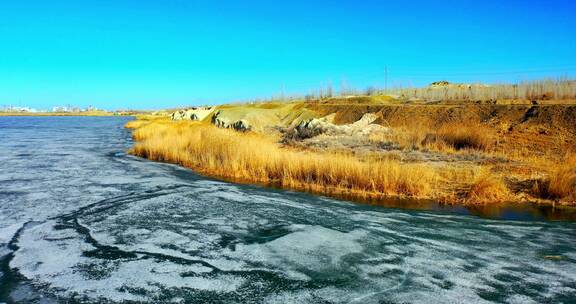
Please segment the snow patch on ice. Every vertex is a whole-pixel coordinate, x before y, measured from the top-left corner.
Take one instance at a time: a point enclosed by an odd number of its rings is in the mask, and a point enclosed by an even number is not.
[[[23,222],[19,222],[21,223],[16,223],[0,228],[0,245],[9,243],[17,232],[24,224]]]
[[[341,267],[345,267],[342,259],[347,255],[355,253],[359,253],[363,251],[363,247],[358,241],[367,235],[362,231],[354,231],[345,233],[319,226],[309,226],[267,243],[262,244],[238,245],[235,252],[227,253],[232,257],[236,256],[251,262],[257,261],[276,269],[283,269],[287,275],[301,279],[306,278],[307,275],[295,269],[300,269],[306,272],[321,272],[330,269],[337,269]]]

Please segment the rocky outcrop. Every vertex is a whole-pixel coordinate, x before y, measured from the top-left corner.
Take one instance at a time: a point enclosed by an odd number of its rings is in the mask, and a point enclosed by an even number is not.
[[[222,116],[222,111],[218,111],[212,116],[211,123],[220,128],[228,128],[230,124],[230,121]]]
[[[470,89],[475,87],[477,88],[481,88],[490,87],[490,85],[480,84],[476,84],[456,83],[451,83],[447,81],[438,81],[431,83],[428,88],[435,89],[446,89],[450,88],[461,89]]]
[[[193,108],[182,110],[177,111],[171,114],[171,119],[174,120],[202,120],[207,117],[211,112],[212,114],[213,108],[211,107],[193,107]]]
[[[323,121],[320,119],[313,118],[308,120],[304,120],[297,125],[294,129],[294,137],[301,139],[310,138],[316,136],[320,134],[327,133],[329,129],[331,129],[334,125],[328,122]]]
[[[187,110],[180,110],[171,114],[171,120],[185,120],[190,119],[188,116]]]
[[[447,81],[435,81],[437,82],[432,82],[430,85],[430,87],[446,87],[450,85],[451,83]]]
[[[234,123],[233,123],[231,127],[235,130],[243,132],[246,132],[251,130],[251,127],[247,121],[242,119],[243,120],[239,120]]]
[[[379,118],[376,114],[370,113],[365,113],[361,119],[351,124],[345,125],[336,125],[330,122],[328,117],[320,118],[321,119],[314,118],[300,122],[292,131],[290,135],[293,139],[302,139],[311,138],[323,134],[328,136],[349,135],[349,136],[356,135],[367,135],[376,131],[388,131],[388,128],[373,123]]]
[[[237,131],[246,132],[251,130],[252,128],[248,121],[244,119],[241,119],[234,122],[231,121],[227,118],[222,115],[223,111],[218,111],[212,116],[211,123],[220,128],[229,128],[233,129]]]
[[[353,128],[362,128],[366,127],[374,122],[378,119],[378,116],[376,114],[372,113],[365,113],[361,118],[361,119],[355,122],[350,125]]]

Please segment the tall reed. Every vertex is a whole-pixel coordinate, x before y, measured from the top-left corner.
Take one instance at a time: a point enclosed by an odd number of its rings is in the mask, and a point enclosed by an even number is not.
[[[561,199],[568,201],[576,201],[576,155],[567,154],[564,158],[563,162],[559,164],[553,165],[549,179],[548,194],[554,198]]]
[[[433,168],[422,164],[404,164],[393,160],[363,161],[352,156],[344,154],[301,151],[281,147],[269,139],[256,134],[245,134],[192,122],[182,122],[176,123],[155,121],[139,126],[134,132],[134,137],[138,142],[131,151],[132,154],[154,160],[179,164],[205,174],[227,178],[244,180],[249,182],[270,183],[285,187],[325,192],[348,193],[366,197],[392,195],[412,197],[433,197],[438,177]]]

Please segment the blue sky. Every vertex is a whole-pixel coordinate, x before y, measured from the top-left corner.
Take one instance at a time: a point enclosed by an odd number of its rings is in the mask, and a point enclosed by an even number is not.
[[[570,1],[320,1],[188,1],[181,0],[139,1],[111,0],[87,1],[0,0],[0,104],[26,105],[41,108],[67,104],[85,106],[90,104],[109,109],[124,108],[148,109],[199,104],[209,104],[266,97],[279,93],[283,86],[286,93],[304,93],[331,82],[336,90],[342,82],[358,88],[384,85],[384,69],[388,65],[390,85],[423,85],[435,80],[466,81],[513,81],[547,76],[576,75],[576,2]]]

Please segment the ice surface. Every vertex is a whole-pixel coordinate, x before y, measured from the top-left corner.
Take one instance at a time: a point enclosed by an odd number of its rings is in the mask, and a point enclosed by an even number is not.
[[[2,228],[1,226],[0,231],[0,245],[9,243],[16,233],[23,225],[25,223],[15,223]]]
[[[513,222],[434,212],[375,208],[296,193],[236,185],[205,179],[179,167],[145,161],[121,153],[131,145],[129,133],[122,128],[123,119],[58,120],[47,122],[32,120],[29,126],[14,128],[0,120],[5,139],[0,144],[0,212],[0,258],[10,252],[6,244],[14,238],[15,251],[8,267],[21,279],[10,292],[13,298],[1,301],[27,303],[31,299],[56,299],[54,303],[64,303],[81,295],[86,303],[137,301],[152,303],[450,303],[568,303],[576,298],[576,224],[560,222]],[[20,236],[13,238],[22,226]]]
[[[253,262],[258,262],[278,270],[283,269],[287,275],[300,279],[308,279],[306,273],[294,272],[294,269],[304,269],[308,272],[338,272],[339,268],[348,266],[342,258],[348,255],[362,252],[363,248],[358,241],[365,236],[366,232],[358,231],[344,233],[318,226],[308,226],[269,242],[262,244],[238,245],[233,253],[228,251],[227,255]]]
[[[22,268],[25,276],[44,282],[51,282],[53,288],[86,293],[118,300],[135,299],[150,301],[165,296],[165,291],[173,288],[212,292],[224,297],[231,291],[246,297],[257,297],[269,302],[297,303],[323,301],[339,303],[377,303],[383,299],[395,302],[490,303],[485,299],[503,293],[508,302],[524,302],[549,300],[561,295],[574,293],[575,264],[568,260],[551,261],[543,258],[547,253],[556,251],[557,246],[571,246],[572,225],[556,225],[552,223],[508,224],[506,232],[492,221],[464,217],[447,224],[444,217],[431,217],[423,223],[419,214],[413,217],[397,213],[355,211],[352,205],[337,207],[328,205],[300,208],[301,201],[291,202],[282,198],[266,199],[258,195],[245,196],[243,201],[234,195],[235,204],[209,194],[209,189],[200,186],[123,204],[104,211],[106,216],[88,211],[78,216],[99,245],[114,246],[124,251],[138,253],[138,258],[117,261],[101,267],[106,274],[97,281],[77,270],[89,265],[96,270],[94,259],[86,257],[79,251],[72,254],[74,263],[61,265],[46,257],[32,256],[24,250],[26,240],[32,240],[35,246],[54,247],[54,257],[72,253],[69,245],[51,243],[61,240],[67,242],[82,238],[69,235],[70,231],[37,226],[27,229],[20,239],[21,250],[15,256],[53,266]],[[270,289],[270,283],[261,275],[253,276],[254,271],[271,273],[283,286],[300,283],[303,287]],[[518,287],[523,285],[537,287],[538,293]],[[13,267],[27,264],[15,257]],[[532,242],[517,243],[521,238],[531,238]],[[257,289],[277,291],[259,294]],[[222,191],[224,185],[218,185],[214,191]],[[34,233],[38,237],[29,239],[28,233]],[[50,244],[42,244],[40,240],[49,240]],[[321,209],[334,208],[329,213]],[[68,274],[65,269],[77,269]],[[39,232],[52,231],[46,235]],[[82,248],[79,243],[73,248]]]

